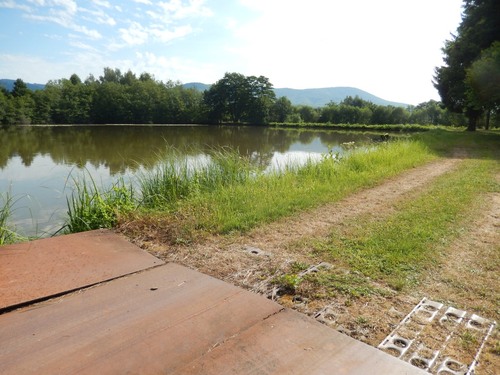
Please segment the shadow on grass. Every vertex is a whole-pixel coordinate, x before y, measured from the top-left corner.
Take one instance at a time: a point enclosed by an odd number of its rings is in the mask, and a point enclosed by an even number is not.
[[[461,130],[446,130],[438,129],[414,136],[423,142],[431,150],[439,156],[444,157],[455,157],[464,158],[483,159],[500,160],[500,130],[488,130],[490,131],[481,130],[474,132],[469,132]]]

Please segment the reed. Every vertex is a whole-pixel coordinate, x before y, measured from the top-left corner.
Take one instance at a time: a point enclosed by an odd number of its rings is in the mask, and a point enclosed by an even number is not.
[[[68,219],[65,226],[67,232],[73,233],[102,228],[111,228],[116,224],[119,215],[129,212],[135,209],[136,205],[134,198],[134,193],[131,185],[126,185],[122,178],[107,189],[99,188],[92,177],[83,175],[82,177],[72,179],[75,187],[71,196],[67,198],[68,214]]]
[[[8,220],[10,219],[12,212],[12,208],[16,201],[9,192],[3,193],[5,194],[0,193],[0,245],[3,245],[18,242],[26,239],[14,230],[16,229],[9,226]]]
[[[176,153],[171,154],[163,161],[161,165],[152,172],[142,175],[139,182],[142,199],[142,206],[149,209],[158,209],[171,210],[175,208],[180,201],[186,200],[200,194],[217,191],[229,185],[244,184],[255,174],[255,169],[251,165],[248,159],[240,156],[237,151],[226,148],[211,151],[209,159],[194,161]]]

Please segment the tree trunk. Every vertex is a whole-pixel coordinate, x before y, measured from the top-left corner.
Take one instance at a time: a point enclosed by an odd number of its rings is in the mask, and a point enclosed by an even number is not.
[[[468,119],[468,124],[467,131],[476,131],[477,125],[478,120],[481,114],[481,112],[476,110],[468,109],[470,110],[466,110],[466,115]]]
[[[469,117],[468,122],[467,132],[468,131],[476,131],[477,119],[478,118],[473,117]]]
[[[491,110],[492,109],[488,109],[486,113],[486,118],[485,129],[488,130],[489,130],[490,126]]]

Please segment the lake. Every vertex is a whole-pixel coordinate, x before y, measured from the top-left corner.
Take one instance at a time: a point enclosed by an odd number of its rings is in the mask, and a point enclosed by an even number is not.
[[[136,176],[155,168],[167,152],[177,152],[194,160],[207,157],[209,151],[219,147],[229,147],[248,157],[261,167],[270,169],[290,163],[304,162],[308,158],[317,158],[331,150],[336,153],[342,153],[347,142],[366,143],[379,138],[379,134],[322,130],[284,129],[254,126],[152,126],[112,125],[100,126],[16,126],[0,129],[0,193],[4,198],[9,191],[15,202],[9,224],[24,236],[47,236],[59,231],[66,219],[66,199],[73,191],[73,180],[89,174],[98,186],[108,186],[120,178],[133,181]]]

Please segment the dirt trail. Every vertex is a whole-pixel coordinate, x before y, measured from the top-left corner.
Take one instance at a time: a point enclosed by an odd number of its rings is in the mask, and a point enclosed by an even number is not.
[[[374,295],[353,299],[340,295],[330,300],[321,299],[309,301],[297,300],[292,296],[277,294],[272,280],[286,272],[292,262],[302,262],[311,263],[311,255],[307,248],[307,240],[325,237],[336,227],[353,218],[370,215],[378,219],[386,217],[393,213],[396,205],[403,200],[416,196],[434,179],[456,168],[463,159],[457,157],[437,161],[408,171],[379,185],[356,193],[339,202],[326,205],[255,229],[245,235],[229,237],[210,237],[201,242],[187,246],[170,246],[154,240],[137,237],[132,240],[164,260],[179,263],[226,281],[268,296],[286,306],[316,317],[324,323],[351,336],[374,346],[378,345],[419,301],[424,296],[434,299],[444,301],[461,308],[481,311],[480,293],[498,293],[498,285],[492,285],[491,280],[497,279],[499,262],[494,265],[481,264],[487,252],[490,259],[499,253],[500,233],[500,195],[492,195],[488,209],[475,226],[475,233],[467,233],[450,247],[449,254],[439,273],[429,276],[416,291],[400,293],[383,286],[387,293],[383,296]],[[460,295],[460,289],[465,284],[460,281],[464,274],[471,278],[478,273],[482,273],[477,280],[477,299],[468,300]],[[498,354],[486,355],[480,374],[493,374],[499,365]],[[486,289],[478,285],[490,285]],[[492,341],[498,343],[498,336]],[[487,306],[490,312],[493,306]]]

